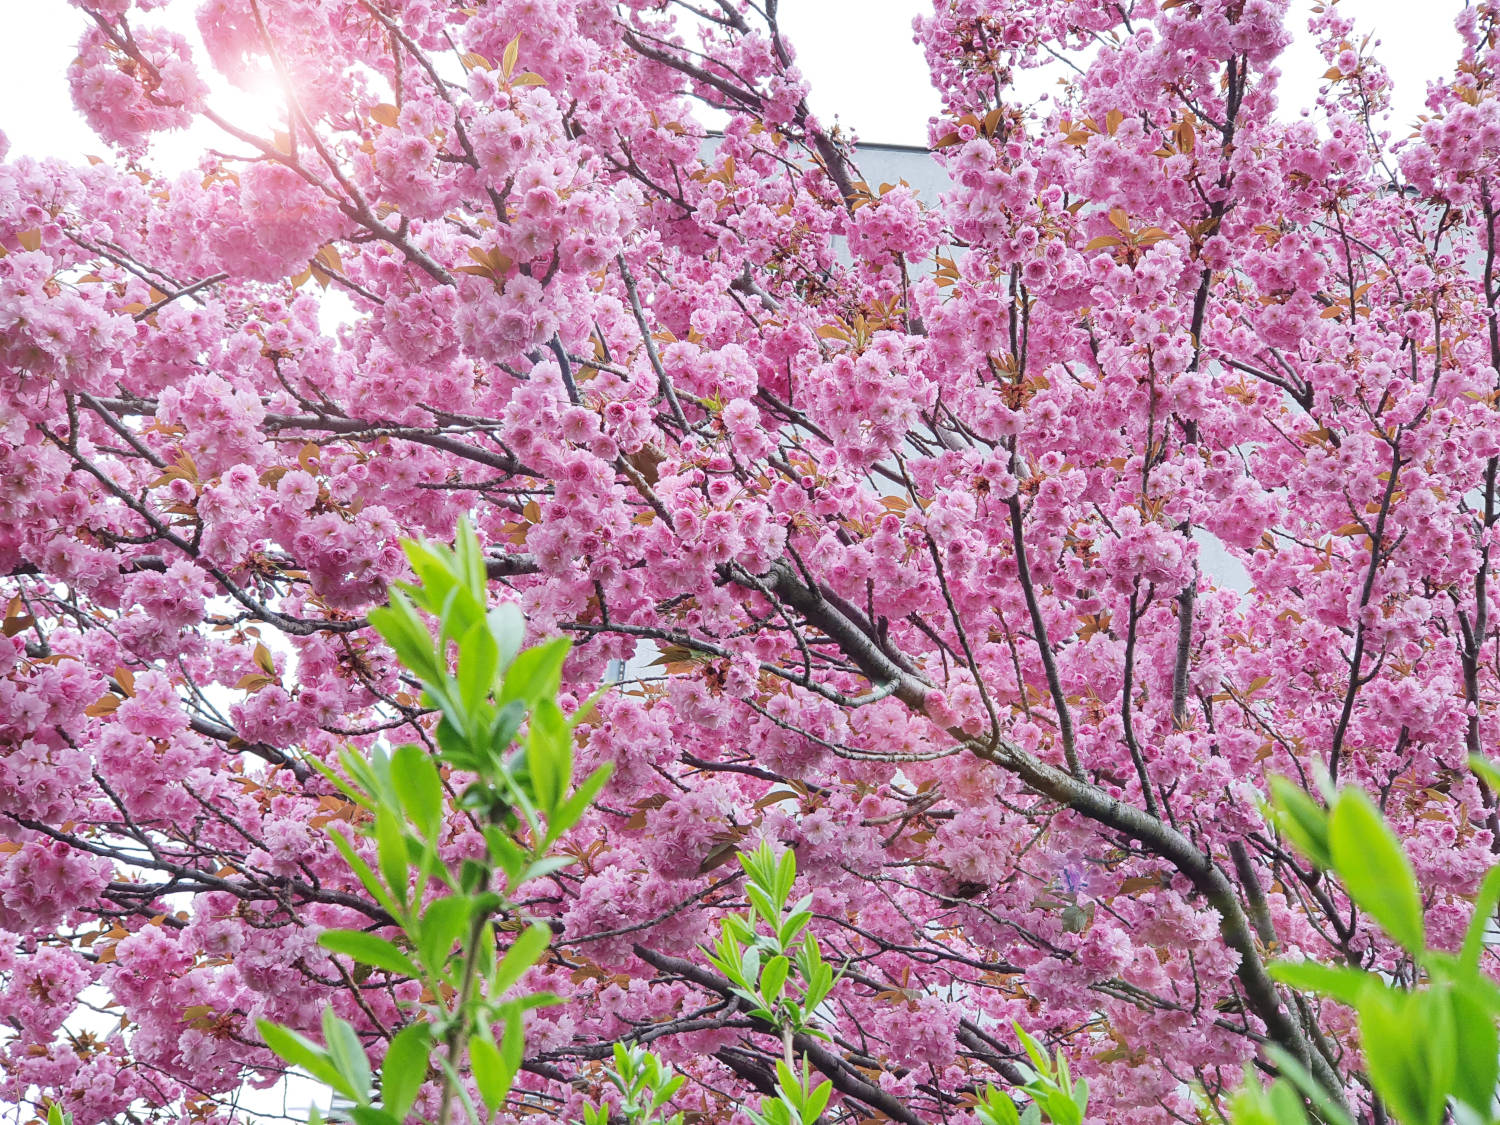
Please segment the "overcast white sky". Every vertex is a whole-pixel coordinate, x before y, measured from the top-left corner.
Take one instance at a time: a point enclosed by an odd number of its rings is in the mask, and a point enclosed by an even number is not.
[[[925,144],[927,119],[936,109],[936,97],[928,87],[922,55],[912,40],[911,20],[920,11],[930,10],[930,0],[783,0],[784,23],[813,85],[814,109],[827,120],[837,114],[844,126],[855,128],[866,142]],[[63,75],[83,26],[83,17],[64,0],[9,0],[4,15],[10,49],[0,70],[0,127],[9,136],[13,152],[74,157],[103,149],[73,111]],[[1396,124],[1407,127],[1421,110],[1427,80],[1450,71],[1457,51],[1452,24],[1462,0],[1345,0],[1343,8],[1384,42],[1379,54],[1397,82]],[[1309,104],[1324,66],[1305,42],[1298,42],[1284,61],[1283,104]],[[176,138],[158,146],[158,159],[165,165],[187,166],[209,135]],[[1312,0],[1292,0],[1298,30]],[[190,0],[175,0],[170,10],[182,13],[194,7]],[[254,110],[243,103],[230,107],[243,115]]]

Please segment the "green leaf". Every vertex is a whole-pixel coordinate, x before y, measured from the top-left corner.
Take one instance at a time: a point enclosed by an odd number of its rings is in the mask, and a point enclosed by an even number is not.
[[[476,951],[475,963],[477,976],[482,980],[491,981],[496,967],[497,949],[497,933],[492,922],[487,920],[482,927],[482,931]],[[499,998],[499,992],[489,985],[485,990],[492,1000]],[[494,911],[485,911],[487,915]]]
[[[819,1119],[827,1105],[833,1089],[831,1081],[825,1081],[808,1095],[803,1104],[802,1111],[802,1119],[807,1122],[815,1122]]]
[[[517,1008],[506,1013],[505,1028],[501,1044],[501,1052],[502,1060],[512,1076],[520,1069],[523,1060],[524,1048],[524,1022],[522,1016],[523,1009]]]
[[[1013,1021],[1013,1028],[1019,1041],[1031,1059],[1040,1075],[1050,1075],[1052,1071],[1051,1060],[1040,1043],[1025,1031],[1019,1022]]]
[[[1359,1010],[1360,1043],[1365,1055],[1368,1073],[1376,1091],[1403,1125],[1437,1125],[1442,1120],[1444,1091],[1435,1089],[1429,1081],[1427,1064],[1428,1044],[1420,1042],[1420,1036],[1442,1029],[1422,1026],[1425,1022],[1416,1008],[1417,994],[1372,989],[1364,997]],[[1450,1022],[1447,1046],[1451,1052],[1453,1037]]]
[[[1353,1118],[1332,1100],[1327,1091],[1313,1076],[1301,1062],[1284,1049],[1274,1044],[1268,1044],[1265,1049],[1267,1055],[1285,1081],[1277,1083],[1284,1086],[1289,1082],[1316,1108],[1326,1125],[1354,1125]],[[1247,1071],[1247,1080],[1259,1085],[1258,1080],[1249,1077]]]
[[[525,617],[519,606],[512,602],[506,602],[489,609],[486,620],[497,648],[500,672],[504,672],[511,664],[520,650],[525,636]]]
[[[518,700],[506,702],[498,708],[491,723],[488,736],[491,746],[497,757],[510,745],[527,713],[526,705]]]
[[[759,993],[768,1007],[774,1008],[789,973],[791,963],[787,957],[779,955],[767,962],[761,974],[759,985]]]
[[[1278,1125],[1278,1121],[1270,1104],[1266,1089],[1261,1084],[1252,1064],[1247,1063],[1239,1086],[1230,1099],[1228,1115],[1223,1119],[1236,1125]],[[1288,1125],[1305,1125],[1305,1122],[1289,1122]],[[1000,1125],[986,1120],[983,1125]]]
[[[476,1032],[469,1038],[469,1052],[473,1077],[485,1106],[493,1113],[505,1100],[514,1077],[514,1070],[506,1067],[499,1049],[489,1035]]]
[[[1008,1095],[991,1085],[986,1085],[983,1102],[975,1107],[977,1115],[983,1125],[1019,1125],[1020,1117],[1014,1102]]]
[[[1316,866],[1323,869],[1332,866],[1328,835],[1328,813],[1302,788],[1284,776],[1274,775],[1268,778],[1277,826],[1296,848]]]
[[[577,861],[575,856],[565,855],[550,855],[529,864],[522,873],[518,882],[522,883],[546,876],[570,866]]]
[[[1285,1082],[1276,1081],[1269,1090],[1269,1104],[1275,1119],[1281,1125],[1300,1125],[1308,1120],[1302,1100],[1292,1086]]]
[[[769,844],[763,841],[752,851],[739,853],[738,860],[752,882],[758,885],[770,893],[774,892],[776,877],[776,858]]]
[[[527,741],[526,759],[535,805],[548,815],[558,807],[571,780],[573,768],[573,738],[571,729],[554,700],[546,699],[538,702],[533,710]]]
[[[1487,1117],[1490,1112],[1500,1074],[1500,1035],[1497,1031],[1493,1014],[1481,1003],[1460,986],[1440,990],[1447,994],[1452,1005],[1452,1019],[1455,1032],[1457,1065],[1451,1085],[1454,1096]]]
[[[407,902],[410,873],[410,865],[406,839],[400,821],[390,809],[382,806],[376,810],[375,834],[380,872],[386,884],[403,905]]]
[[[498,998],[541,958],[550,944],[552,933],[550,927],[542,924],[533,924],[517,936],[496,968],[491,984],[493,998]]]
[[[747,985],[743,963],[743,948],[733,931],[730,920],[725,918],[721,927],[721,933],[716,946],[716,951],[705,951],[711,963],[733,983],[743,986]]]
[[[1493,792],[1500,792],[1500,767],[1483,755],[1475,754],[1469,757],[1468,761],[1471,769]]]
[[[486,595],[487,577],[482,549],[474,530],[467,517],[459,520],[455,536],[454,553],[459,566],[458,577],[482,604]]]
[[[789,848],[781,854],[777,867],[774,891],[777,902],[784,905],[789,898],[795,883],[796,873],[796,859],[795,852]]]
[[[664,1082],[660,1080],[662,1076],[670,1074],[672,1070],[668,1067],[662,1069],[661,1074],[657,1078],[656,1092],[652,1099],[652,1109],[658,1108],[670,1100],[686,1083],[686,1077],[679,1075],[671,1078]]]
[[[1329,842],[1333,865],[1352,899],[1375,919],[1391,937],[1416,956],[1421,956],[1425,946],[1422,904],[1414,872],[1400,844],[1368,796],[1356,788],[1343,788],[1329,817]]]
[[[438,613],[440,629],[438,639],[440,652],[447,655],[450,643],[456,643],[467,630],[483,616],[483,606],[464,585],[460,584],[450,589],[444,598]]]
[[[457,682],[445,673],[441,676],[424,680],[423,704],[437,708],[443,713],[442,721],[458,732],[466,732],[468,728],[468,713],[463,704]],[[468,750],[468,734],[460,733],[459,750]]]
[[[1298,990],[1321,993],[1350,1006],[1356,1005],[1365,988],[1379,979],[1362,970],[1346,966],[1333,966],[1311,961],[1294,962],[1278,961],[1268,967],[1269,974],[1276,980]]]
[[[518,654],[505,675],[498,702],[503,704],[516,699],[532,706],[543,700],[555,700],[559,689],[562,667],[571,646],[567,637],[560,637],[524,650]]]
[[[377,745],[365,761],[366,776],[371,780],[371,791],[377,798],[377,803],[395,809],[400,808],[400,799],[391,770],[391,760],[384,748]],[[351,749],[350,753],[355,759],[359,757],[358,752]]]
[[[726,940],[732,940],[742,945],[748,945],[756,940],[754,921],[738,914],[729,914],[722,919],[722,932]]]
[[[746,896],[761,919],[774,928],[779,923],[780,913],[778,907],[761,887],[749,882],[745,887]]]
[[[518,1009],[524,1011],[563,1004],[567,1002],[564,998],[550,992],[535,992],[521,995],[511,1002]]]
[[[744,974],[746,984],[752,986],[759,979],[762,957],[760,948],[752,945],[744,949],[741,967]],[[754,1000],[753,992],[749,998]]]
[[[332,784],[345,796],[360,807],[369,810],[375,806],[370,794],[361,786],[342,776],[329,764],[310,754],[303,754],[303,760]],[[340,754],[347,752],[347,748],[341,748]]]
[[[607,783],[613,771],[613,763],[605,763],[591,773],[568,800],[552,813],[549,819],[547,837],[544,844],[548,846],[565,832],[577,824],[585,812]]]
[[[329,951],[351,957],[360,963],[373,966],[404,977],[415,978],[421,975],[419,969],[406,954],[391,942],[366,932],[349,930],[327,930],[318,936],[318,944]]]
[[[527,853],[511,839],[507,832],[499,825],[490,824],[484,826],[483,831],[490,859],[506,875],[511,890],[520,882],[519,877],[526,868]]]
[[[322,1027],[329,1056],[341,1073],[346,1076],[353,1090],[355,1100],[361,1104],[368,1103],[373,1078],[367,1056],[357,1033],[352,1025],[338,1017],[330,1005],[323,1009]]]
[[[439,721],[435,733],[439,749],[438,759],[454,768],[483,773],[487,762],[478,754],[468,735],[445,714]]]
[[[1416,1036],[1426,1056],[1425,1061],[1427,1108],[1431,1121],[1440,1122],[1444,1120],[1449,1097],[1455,1090],[1454,1082],[1460,1061],[1454,1006],[1451,999],[1451,989],[1445,985],[1411,994],[1419,1017]]]
[[[445,975],[445,967],[453,948],[468,927],[472,902],[466,895],[450,895],[435,900],[428,905],[416,925],[416,937],[418,953],[424,965],[435,974]]]
[[[376,800],[366,806],[373,809],[388,787],[383,788],[382,778],[374,769],[371,760],[352,747],[347,745],[339,748],[338,753],[340,763],[350,778],[366,793]]]
[[[401,1120],[393,1114],[383,1108],[367,1105],[357,1105],[349,1108],[350,1116],[356,1125],[402,1125]]]
[[[804,973],[804,1003],[810,1012],[821,1004],[831,990],[834,980],[832,970],[824,963],[820,962]]]
[[[1469,972],[1477,972],[1480,960],[1485,944],[1485,938],[1500,900],[1500,864],[1489,870],[1482,881],[1475,902],[1474,911],[1467,929],[1460,955],[1460,963]]]
[[[330,833],[330,837],[342,856],[365,888],[387,912],[398,919],[404,916],[404,909],[391,894],[381,879],[355,849],[352,842],[340,829],[333,829]]]
[[[471,714],[477,713],[490,694],[494,686],[499,665],[499,652],[486,620],[479,619],[466,629],[460,639],[457,675],[465,708]]]
[[[615,1069],[615,1077],[625,1079],[634,1074],[637,1066],[636,1053],[641,1049],[634,1045],[628,1046],[623,1042],[617,1040],[613,1045],[612,1050]]]
[[[381,1099],[385,1107],[399,1119],[404,1119],[426,1080],[432,1043],[430,1024],[420,1021],[406,1026],[393,1037],[388,1048],[381,1070]]]
[[[777,931],[777,937],[782,948],[789,948],[806,925],[811,921],[812,915],[810,911],[803,909],[790,914],[781,924]]]
[[[392,756],[390,766],[393,783],[407,817],[428,841],[435,841],[440,834],[444,812],[444,795],[438,769],[430,756],[421,746],[407,744],[398,748]]]
[[[372,609],[367,616],[370,623],[392,648],[403,665],[425,681],[441,673],[431,635],[419,617],[407,596],[398,590],[392,590],[388,607]]]
[[[488,879],[488,871],[484,863],[477,859],[471,858],[466,858],[461,861],[459,877],[459,885],[466,894],[477,895]]]
[[[266,1020],[256,1020],[256,1026],[266,1045],[277,1055],[292,1066],[300,1068],[317,1080],[333,1088],[348,1097],[357,1100],[357,1095],[353,1087],[332,1060],[328,1052],[299,1033]]]
[[[423,600],[423,605],[434,610],[440,607],[457,580],[456,568],[451,551],[444,545],[409,539],[403,541],[403,548],[414,573],[422,584],[420,588],[401,586],[412,591]]]
[[[802,1082],[784,1059],[778,1058],[776,1062],[777,1086],[782,1095],[786,1100],[789,1106],[795,1110],[800,1110],[802,1104],[803,1086]]]
[[[1072,1099],[1061,1090],[1054,1089],[1048,1091],[1042,1099],[1049,1120],[1056,1125],[1081,1125],[1082,1113]]]

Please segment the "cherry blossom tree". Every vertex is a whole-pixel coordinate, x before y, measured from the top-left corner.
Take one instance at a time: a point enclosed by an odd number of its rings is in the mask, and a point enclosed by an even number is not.
[[[792,850],[822,956],[843,972],[811,1017],[829,1038],[805,1055],[833,1090],[827,1120],[969,1123],[985,1084],[1020,1085],[1015,1020],[1090,1083],[1090,1117],[1123,1122],[1197,1121],[1271,1045],[1299,1060],[1334,1101],[1373,1113],[1347,1007],[1273,982],[1269,959],[1303,955],[1411,979],[1411,957],[1287,843],[1261,804],[1271,775],[1363,785],[1401,836],[1422,886],[1429,939],[1456,948],[1500,832],[1495,794],[1468,763],[1500,742],[1491,552],[1500,538],[1499,8],[1481,0],[1459,17],[1456,64],[1415,129],[1388,117],[1389,80],[1350,18],[1328,2],[1310,20],[1328,69],[1308,111],[1278,103],[1278,57],[1289,41],[1284,0],[941,0],[915,27],[943,102],[930,141],[953,186],[939,198],[865,180],[853,141],[815,116],[772,0],[204,0],[191,6],[207,57],[195,53],[164,0],[75,0],[82,37],[68,80],[110,156],[74,165],[10,155],[0,173],[0,1101],[68,1109],[78,1122],[231,1121],[241,1088],[275,1084],[286,1069],[255,1031],[260,1019],[315,1035],[329,1005],[378,1059],[422,987],[319,946],[325,928],[395,932],[331,839],[362,812],[312,764],[437,735],[416,685],[365,617],[409,571],[399,541],[478,529],[494,602],[525,611],[531,643],[568,636],[563,709],[627,672],[577,729],[580,771],[613,763],[611,782],[563,843],[572,858],[496,922],[503,937],[545,922],[552,946],[524,983],[568,1001],[529,1014],[523,1071],[497,1120],[580,1119],[617,1044],[645,1045],[688,1078],[673,1103],[697,1122],[738,1122],[783,1052],[702,952],[746,898],[737,853]],[[279,128],[252,130],[215,110],[215,87],[271,82],[283,108]],[[198,120],[222,138],[175,179],[153,170],[152,139]],[[485,847],[472,811],[449,804],[440,845],[453,866]],[[1216,544],[1249,575],[1238,587],[1203,559]]]

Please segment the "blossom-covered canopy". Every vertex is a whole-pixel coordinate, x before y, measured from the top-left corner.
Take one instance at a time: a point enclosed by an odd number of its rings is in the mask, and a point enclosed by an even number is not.
[[[1276,100],[1288,5],[1274,0],[941,0],[915,26],[943,102],[930,139],[953,187],[938,197],[864,179],[852,140],[814,117],[774,0],[203,0],[75,0],[82,37],[70,87],[111,156],[73,165],[10,154],[0,172],[0,1101],[63,1104],[78,1121],[229,1121],[243,1083],[274,1083],[282,1067],[254,1032],[257,1017],[312,1030],[329,1003],[380,1054],[420,987],[319,948],[321,929],[389,925],[330,844],[328,826],[359,816],[307,759],[430,736],[431,717],[364,615],[406,571],[403,536],[448,537],[466,514],[485,543],[493,599],[521,605],[533,637],[571,636],[567,706],[629,662],[580,742],[581,767],[614,762],[614,779],[567,844],[574,857],[523,910],[554,928],[553,954],[527,980],[568,1000],[535,1014],[507,1122],[540,1111],[573,1120],[614,1040],[645,1041],[692,1076],[678,1103],[702,1122],[736,1122],[781,1049],[738,1013],[697,951],[738,898],[737,848],[793,848],[826,959],[846,970],[823,1009],[833,1120],[969,1123],[976,1089],[1016,1079],[1012,1019],[1069,1056],[1104,1122],[1193,1120],[1268,1042],[1292,1051],[1338,1097],[1364,1097],[1344,1009],[1273,984],[1266,959],[1298,952],[1403,973],[1408,965],[1336,888],[1287,849],[1258,804],[1269,775],[1358,782],[1377,794],[1414,854],[1435,942],[1457,940],[1500,822],[1467,756],[1496,748],[1500,666],[1489,584],[1500,516],[1497,17],[1488,1],[1463,9],[1457,65],[1416,125],[1384,116],[1390,83],[1350,18],[1327,2],[1311,18],[1328,70],[1310,113]],[[218,114],[212,88],[271,80],[285,108],[265,135]],[[216,147],[175,178],[153,171],[152,138],[198,119],[220,127]],[[457,806],[444,835],[454,864],[483,844]],[[195,14],[205,54],[180,29]]]

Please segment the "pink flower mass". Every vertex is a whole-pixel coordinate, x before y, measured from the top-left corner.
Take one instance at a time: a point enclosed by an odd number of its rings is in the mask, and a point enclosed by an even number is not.
[[[486,547],[492,599],[524,609],[531,641],[566,635],[565,709],[627,669],[580,730],[579,770],[614,762],[613,780],[563,844],[572,857],[502,930],[550,922],[555,942],[527,983],[567,1001],[530,1014],[526,1066],[497,1123],[573,1113],[615,1040],[644,1040],[691,1079],[675,1103],[704,1122],[734,1122],[782,1051],[705,981],[679,973],[742,902],[735,849],[793,848],[825,959],[846,970],[821,1008],[831,1120],[975,1125],[975,1091],[1017,1081],[1013,1020],[1066,1057],[1091,1086],[1090,1121],[1167,1125],[1219,1107],[1266,1043],[1288,1050],[1356,1108],[1369,1104],[1347,1012],[1272,982],[1267,961],[1288,954],[1405,974],[1411,960],[1289,847],[1262,809],[1269,775],[1359,784],[1378,796],[1416,863],[1435,942],[1456,944],[1500,838],[1500,808],[1468,757],[1500,750],[1500,625],[1491,578],[1500,529],[1500,5],[1472,2],[1415,131],[1387,117],[1391,79],[1339,4],[1319,4],[1308,27],[1328,68],[1313,105],[1287,105],[1277,90],[1291,7],[1283,0],[938,0],[914,25],[942,103],[929,138],[946,192],[866,181],[859,147],[815,115],[774,5],[636,0],[73,0],[80,40],[67,82],[107,157],[74,164],[0,152],[0,1103],[71,1110],[77,1124],[246,1121],[237,1095],[285,1073],[254,1029],[265,1018],[314,1034],[328,1004],[381,1056],[421,987],[319,947],[323,929],[390,927],[328,837],[363,814],[307,763],[353,747],[432,741],[434,718],[365,615],[407,571],[403,537],[448,538],[465,515]],[[213,90],[273,81],[280,124],[259,132],[218,114]],[[156,171],[156,138],[199,121],[221,137],[186,174]],[[469,812],[450,806],[441,848],[454,865],[484,846]]]

